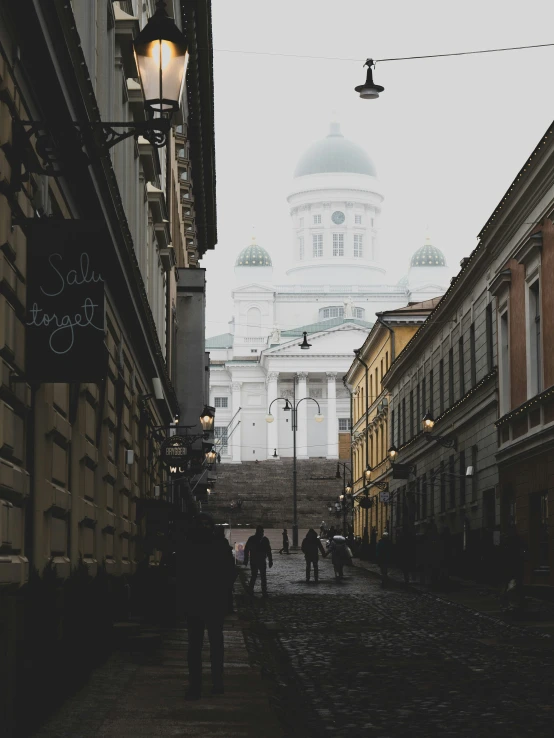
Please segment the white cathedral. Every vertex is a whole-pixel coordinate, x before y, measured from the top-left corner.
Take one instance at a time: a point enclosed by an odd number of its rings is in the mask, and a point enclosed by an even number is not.
[[[275,398],[293,398],[293,380],[296,375],[296,401],[309,396],[318,402],[325,420],[316,423],[317,405],[311,400],[298,404],[297,458],[338,458],[339,433],[349,431],[350,400],[341,380],[353,361],[353,350],[362,345],[378,313],[433,298],[445,292],[451,278],[443,253],[428,241],[412,256],[407,274],[397,285],[386,285],[379,240],[379,221],[383,197],[374,164],[364,149],[343,136],[337,123],[332,123],[327,137],[311,145],[298,161],[288,200],[292,222],[292,255],[287,284],[273,285],[271,256],[255,240],[238,254],[235,267],[237,285],[233,291],[234,311],[229,333],[206,339],[206,350],[210,352],[210,404],[216,408],[215,433],[222,462],[235,463],[293,456],[290,412],[283,412],[284,401],[273,402],[271,409],[275,422],[267,423],[265,419],[269,406]],[[304,331],[308,333],[309,350],[300,349]]]

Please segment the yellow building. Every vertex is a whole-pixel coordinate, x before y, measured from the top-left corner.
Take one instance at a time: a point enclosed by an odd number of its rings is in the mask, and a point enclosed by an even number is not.
[[[389,429],[388,396],[382,385],[383,378],[396,358],[402,351],[436,305],[439,297],[420,303],[412,303],[403,308],[377,313],[377,320],[361,348],[356,351],[356,356],[346,375],[346,381],[352,396],[351,458],[354,505],[354,534],[368,541],[372,530],[376,529],[377,537],[381,536],[384,530],[390,530],[392,526],[388,518],[388,483],[391,471],[388,461],[388,450],[390,446]]]

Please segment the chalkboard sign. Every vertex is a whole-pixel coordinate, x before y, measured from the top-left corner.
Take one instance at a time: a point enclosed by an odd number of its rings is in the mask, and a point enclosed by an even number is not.
[[[98,381],[106,375],[108,355],[105,343],[105,309],[104,276],[101,270],[101,258],[106,242],[107,235],[102,223],[88,221],[40,219],[27,227],[27,286],[26,339],[26,379],[55,382],[80,381]]]

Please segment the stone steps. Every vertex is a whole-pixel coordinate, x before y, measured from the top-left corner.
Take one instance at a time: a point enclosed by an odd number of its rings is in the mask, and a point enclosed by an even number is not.
[[[240,498],[243,502],[241,510],[232,512],[233,525],[250,523],[263,525],[268,528],[291,527],[293,515],[293,459],[282,459],[238,464],[221,464],[217,466],[217,481],[208,505],[203,508],[215,516],[217,522],[224,522],[230,517],[228,512],[231,502]],[[335,476],[337,465],[336,461],[320,458],[297,461],[297,498],[298,524],[300,528],[319,527],[322,521],[331,522],[327,506],[342,493],[343,481]]]

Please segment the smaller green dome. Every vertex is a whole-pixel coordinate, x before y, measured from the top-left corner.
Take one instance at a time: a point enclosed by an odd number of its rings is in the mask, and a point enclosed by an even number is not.
[[[413,254],[410,264],[411,267],[423,267],[427,266],[436,267],[442,267],[446,266],[446,260],[441,250],[431,244],[429,238],[427,238],[426,243]]]
[[[253,243],[242,250],[238,256],[235,265],[237,267],[272,267],[271,257],[265,249],[253,242]]]

